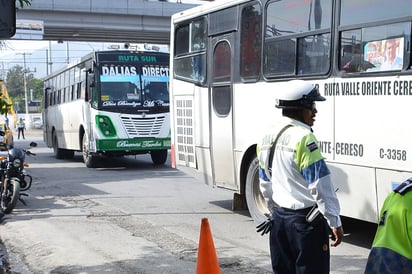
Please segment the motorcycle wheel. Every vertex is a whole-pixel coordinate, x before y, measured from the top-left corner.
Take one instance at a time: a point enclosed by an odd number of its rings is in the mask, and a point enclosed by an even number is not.
[[[20,194],[20,185],[19,181],[15,180],[11,180],[9,184],[9,189],[7,197],[1,197],[1,208],[4,213],[7,214],[11,213],[12,211],[15,207],[19,198]]]

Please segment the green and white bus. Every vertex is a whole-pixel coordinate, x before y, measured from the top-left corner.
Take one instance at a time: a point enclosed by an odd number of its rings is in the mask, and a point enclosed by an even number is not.
[[[94,167],[98,156],[120,156],[150,153],[152,160],[154,164],[165,164],[170,146],[169,88],[169,54],[160,52],[139,52],[127,50],[93,52],[84,57],[78,62],[45,77],[44,82],[44,93],[43,130],[44,140],[48,147],[52,147],[56,159],[73,158],[76,151],[82,152],[84,162],[87,167]]]
[[[280,110],[275,108],[277,94],[284,82],[293,79],[302,79],[318,85],[321,93],[328,100],[317,104],[318,113],[314,129],[323,155],[327,160],[342,208],[342,215],[372,222],[378,222],[378,213],[387,194],[399,183],[412,176],[412,123],[409,115],[412,103],[412,73],[411,50],[412,10],[410,0],[226,0],[206,4],[172,15],[171,44],[171,91],[172,164],[178,168],[198,174],[209,184],[235,192],[233,208],[241,208],[245,200],[252,217],[258,221],[263,218],[267,209],[260,192],[257,173],[256,144],[281,116]]]

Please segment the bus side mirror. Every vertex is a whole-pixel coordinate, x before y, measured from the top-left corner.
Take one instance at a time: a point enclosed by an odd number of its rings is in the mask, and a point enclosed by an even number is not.
[[[15,1],[13,0],[0,0],[0,39],[6,38],[6,39],[11,37],[15,35],[16,31],[16,8]]]

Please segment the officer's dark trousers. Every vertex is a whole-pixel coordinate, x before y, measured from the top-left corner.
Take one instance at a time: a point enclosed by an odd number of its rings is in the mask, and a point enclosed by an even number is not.
[[[330,256],[328,232],[328,228],[327,223],[323,216],[319,216],[319,219],[311,224],[307,223],[305,217],[308,210],[294,211],[280,208],[272,209],[273,220],[270,235],[270,249],[273,273],[278,274],[328,274],[330,267]]]
[[[23,139],[25,139],[24,132],[24,128],[18,128],[18,139],[20,139],[20,135],[22,135]]]

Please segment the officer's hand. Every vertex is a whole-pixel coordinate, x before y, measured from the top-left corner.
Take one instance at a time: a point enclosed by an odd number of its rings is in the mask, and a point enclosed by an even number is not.
[[[267,214],[266,216],[267,218],[266,220],[257,226],[256,227],[256,231],[257,233],[261,232],[261,236],[262,236],[268,233],[271,229],[272,222],[272,218],[271,215]]]
[[[341,242],[343,238],[343,234],[344,234],[342,226],[335,228],[332,229],[332,235],[334,240],[331,244],[331,246],[335,247],[339,245]]]

